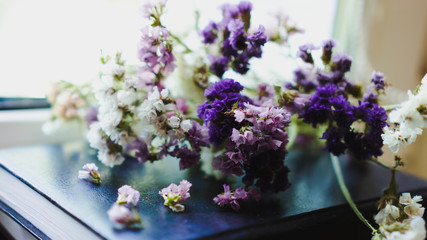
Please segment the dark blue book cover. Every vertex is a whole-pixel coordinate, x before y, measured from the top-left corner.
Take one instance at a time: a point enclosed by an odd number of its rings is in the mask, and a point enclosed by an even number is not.
[[[212,200],[215,196],[223,191],[222,184],[227,183],[235,187],[240,186],[239,181],[227,182],[208,177],[197,167],[179,172],[178,160],[168,159],[151,163],[139,164],[133,159],[127,159],[123,165],[112,168],[105,167],[97,160],[94,152],[82,142],[46,145],[25,146],[0,150],[0,204],[0,208],[35,235],[42,238],[51,237],[52,232],[71,239],[82,235],[88,238],[113,239],[186,239],[203,238],[222,239],[293,238],[308,239],[314,235],[319,237],[329,235],[329,239],[342,239],[334,229],[338,226],[351,235],[349,239],[357,239],[361,236],[370,236],[370,230],[364,227],[348,206],[339,189],[328,154],[324,153],[315,154],[297,150],[290,151],[285,161],[291,170],[290,175],[291,187],[285,192],[265,196],[258,202],[251,200],[241,203],[241,210],[237,213],[230,208],[220,208]],[[348,188],[367,219],[372,221],[375,210],[375,203],[390,180],[390,172],[370,163],[353,161],[347,157],[340,160]],[[144,226],[142,230],[137,231],[127,230],[121,231],[115,230],[107,215],[107,211],[117,198],[117,189],[126,183],[141,192],[141,197],[137,207]],[[193,184],[190,191],[191,197],[184,202],[186,208],[183,213],[174,213],[163,205],[163,199],[157,192],[171,183],[177,183],[184,178]],[[427,181],[398,172],[397,179],[401,191],[424,194],[427,188]],[[95,162],[102,177],[102,184],[98,185],[77,178],[83,164]],[[42,200],[46,203],[41,207],[37,207]],[[63,213],[50,216],[54,211]],[[27,207],[40,208],[27,211]],[[18,181],[22,186],[18,188]]]

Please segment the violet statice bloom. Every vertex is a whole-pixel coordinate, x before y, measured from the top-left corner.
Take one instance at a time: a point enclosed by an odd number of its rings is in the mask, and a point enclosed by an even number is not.
[[[209,58],[211,64],[210,69],[215,75],[221,78],[225,72],[231,67],[236,73],[245,74],[249,71],[249,60],[253,57],[260,58],[262,55],[262,51],[261,47],[267,42],[267,37],[264,27],[260,25],[258,29],[255,33],[249,33],[248,30],[250,23],[250,13],[252,9],[252,4],[249,2],[242,2],[238,5],[228,4],[222,5],[223,15],[223,19],[220,23],[210,22],[209,25],[201,32],[204,44],[211,44],[216,41],[220,47],[219,54],[221,55],[212,55]]]
[[[249,101],[249,99],[241,95],[239,91],[243,90],[243,86],[231,79],[221,79],[220,81],[212,84],[206,89],[204,94],[207,99],[204,103],[198,106],[198,117],[204,120],[205,124],[209,129],[209,140],[214,146],[218,146],[224,142],[231,134],[232,128],[240,126],[234,119],[232,115],[226,113],[230,112],[235,104],[243,105],[243,102]]]
[[[136,150],[135,155],[139,163],[144,163],[148,161],[149,160],[154,160],[151,155],[148,149],[147,143],[143,140],[139,138],[134,141],[128,144],[126,148],[127,151]]]
[[[176,67],[175,63],[175,59],[172,53],[172,46],[170,42],[170,38],[168,30],[166,28],[159,26],[154,27],[146,26],[141,31],[141,39],[139,43],[138,50],[138,58],[147,65],[139,70],[142,72],[137,75],[144,77],[141,81],[148,83],[150,79],[146,79],[145,77],[149,77],[154,75],[163,74],[163,75],[172,72]],[[142,74],[147,71],[149,73]],[[153,74],[148,74],[151,72]],[[159,83],[155,83],[156,85]]]
[[[371,80],[374,85],[375,90],[377,91],[384,90],[385,86],[384,74],[381,72],[374,71],[372,74]]]
[[[171,183],[168,187],[162,189],[159,193],[163,198],[164,200],[164,205],[170,208],[172,211],[177,212],[182,212],[186,209],[185,208],[182,204],[179,204],[184,201],[190,197],[190,195],[189,191],[192,184],[186,180],[181,180],[180,184],[176,185],[175,183]]]
[[[254,104],[260,105],[264,105],[264,104],[268,105],[270,104],[271,105],[274,101],[275,95],[275,91],[274,86],[264,83],[258,84],[257,95],[254,100]]]
[[[327,40],[322,43],[323,53],[321,57],[322,60],[325,65],[329,64],[330,60],[331,60],[333,47],[334,47],[338,44],[334,40],[330,39],[331,40]]]
[[[225,155],[215,158],[212,164],[213,167],[227,174],[244,175],[242,179],[246,186],[254,185],[263,192],[278,192],[287,189],[290,185],[288,179],[289,170],[284,164],[284,160],[287,153],[286,149],[286,145],[288,141],[288,136],[285,130],[290,121],[290,115],[284,108],[255,106],[251,104],[247,103],[241,108],[233,110],[236,122],[240,122],[240,127],[232,129],[232,134],[229,142],[225,145],[226,150]]]
[[[83,166],[83,170],[79,170],[78,174],[78,178],[80,179],[84,179],[99,184],[101,183],[101,177],[98,171],[98,167],[93,163],[88,163],[90,164],[86,164]]]
[[[359,102],[359,106],[355,106],[351,105],[344,95],[340,93],[335,85],[331,84],[323,86],[319,86],[300,115],[304,122],[310,123],[315,127],[319,124],[329,124],[328,128],[321,137],[327,141],[324,149],[332,153],[337,156],[343,153],[346,149],[358,159],[364,159],[381,156],[382,152],[381,147],[382,147],[381,134],[383,133],[383,129],[386,125],[387,115],[385,110],[376,104],[367,101]],[[360,121],[365,123],[365,127],[364,131],[360,132],[350,126],[355,122]]]
[[[127,204],[131,206],[136,206],[139,201],[140,196],[140,192],[128,185],[124,185],[118,189],[118,197],[116,203],[119,205],[123,205]]]
[[[221,194],[219,194],[212,200],[216,203],[221,207],[228,205],[235,211],[238,211],[240,208],[238,201],[248,199],[248,192],[245,191],[244,188],[240,187],[236,189],[232,192],[230,190],[230,186],[223,184],[224,192]]]
[[[119,229],[123,229],[127,228],[132,229],[140,229],[142,228],[142,224],[141,219],[138,213],[135,208],[130,208],[126,206],[123,205],[113,204],[109,210],[108,209],[107,214],[111,222],[115,223],[115,228]]]
[[[312,64],[314,63],[314,61],[310,52],[319,48],[314,45],[309,43],[310,44],[305,44],[299,47],[299,51],[297,53],[297,57],[301,58],[304,62]]]
[[[202,30],[201,34],[203,37],[203,43],[206,44],[211,44],[215,43],[218,37],[217,35],[218,33],[218,27],[216,23],[212,21]]]

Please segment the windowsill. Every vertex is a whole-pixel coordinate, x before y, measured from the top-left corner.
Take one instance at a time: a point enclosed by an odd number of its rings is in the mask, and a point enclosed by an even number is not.
[[[70,131],[73,129],[66,129],[67,125],[58,133],[47,135],[42,131],[42,127],[45,122],[47,122],[51,115],[51,109],[36,109],[14,110],[8,110],[0,111],[0,132],[1,136],[0,141],[0,148],[10,147],[22,145],[26,145],[48,143],[57,143],[71,140],[82,139],[83,135],[80,131]]]

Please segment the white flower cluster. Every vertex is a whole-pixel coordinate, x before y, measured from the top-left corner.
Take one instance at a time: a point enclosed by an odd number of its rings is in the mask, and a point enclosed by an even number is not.
[[[141,119],[142,123],[153,126],[155,131],[159,136],[164,137],[168,136],[172,138],[177,138],[182,137],[182,131],[187,132],[192,126],[191,120],[186,120],[182,121],[180,117],[174,114],[170,114],[176,109],[175,105],[170,103],[171,101],[169,98],[169,92],[167,89],[163,89],[160,93],[156,85],[152,90],[148,97],[136,110],[138,119]]]
[[[414,196],[412,199],[410,193],[403,193],[399,199],[399,206],[388,204],[375,216],[375,220],[379,226],[379,230],[372,239],[377,240],[385,239],[390,240],[424,240],[426,236],[425,223],[422,217],[425,210],[418,202],[422,201],[421,196]]]
[[[128,132],[118,128],[119,124],[123,122],[125,116],[124,111],[130,111],[135,108],[133,105],[137,99],[137,95],[136,91],[132,86],[133,79],[126,79],[124,66],[115,61],[109,61],[103,65],[100,79],[94,82],[93,86],[95,97],[99,104],[98,115],[98,122],[91,123],[87,136],[90,146],[98,150],[98,159],[106,165],[111,167],[122,164],[125,159],[122,155],[120,150],[113,150],[109,145],[113,143],[124,148],[133,139]]]
[[[385,127],[382,136],[384,144],[388,145],[392,152],[397,153],[400,147],[413,143],[416,139],[418,134],[419,136],[422,132],[422,128],[427,128],[427,75],[425,75],[422,81],[417,93],[413,94],[408,90],[409,99],[401,104],[397,109],[392,111],[389,115],[389,122],[395,125],[391,127]]]

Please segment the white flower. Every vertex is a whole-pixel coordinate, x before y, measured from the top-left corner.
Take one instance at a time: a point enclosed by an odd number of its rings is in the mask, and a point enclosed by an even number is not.
[[[121,153],[110,153],[110,150],[107,148],[103,148],[98,150],[98,159],[104,164],[109,167],[113,167],[116,165],[120,165],[124,162],[125,158],[123,157]]]
[[[99,123],[100,122],[95,122],[90,125],[89,130],[87,134],[87,137],[90,147],[97,149],[101,149],[104,145],[105,147],[105,142],[102,138],[101,133],[101,127]]]
[[[399,210],[400,209],[395,206],[390,204],[387,204],[386,207],[385,207],[379,211],[379,212],[374,218],[377,224],[381,225],[382,224],[386,224],[392,222],[394,222],[400,215]]]
[[[424,240],[426,236],[425,222],[423,218],[421,217],[414,217],[410,219],[409,219],[405,222],[401,224],[397,224],[392,227],[396,227],[396,231],[388,231],[391,229],[380,228],[380,230],[385,236],[386,237],[382,239],[393,240]],[[402,231],[402,228],[406,228],[407,229]]]
[[[90,164],[86,164],[83,166],[83,170],[80,170],[78,173],[78,178],[80,179],[84,179],[95,182],[96,183],[101,183],[101,178],[98,171],[98,167],[93,163],[88,163]]]
[[[414,196],[412,199],[410,193],[403,193],[401,197],[400,195],[399,202],[399,203],[405,206],[404,208],[404,212],[409,216],[423,216],[425,210],[422,206],[422,205],[417,202],[423,201],[421,196]]]
[[[111,208],[107,211],[107,214],[109,218],[113,223],[118,224],[122,227],[124,226],[126,227],[128,226],[137,227],[132,225],[137,224],[139,229],[142,225],[140,217],[138,213],[135,209],[131,209],[125,206],[116,204],[113,204]]]
[[[188,132],[192,127],[193,125],[191,120],[187,119],[185,121],[184,119],[181,123],[181,128],[184,132]]]
[[[117,93],[117,98],[118,106],[122,107],[131,105],[135,102],[136,98],[136,93],[134,90],[130,89],[128,90],[119,90]]]
[[[171,116],[168,120],[169,127],[170,125],[173,128],[179,128],[181,119],[175,116]]]

